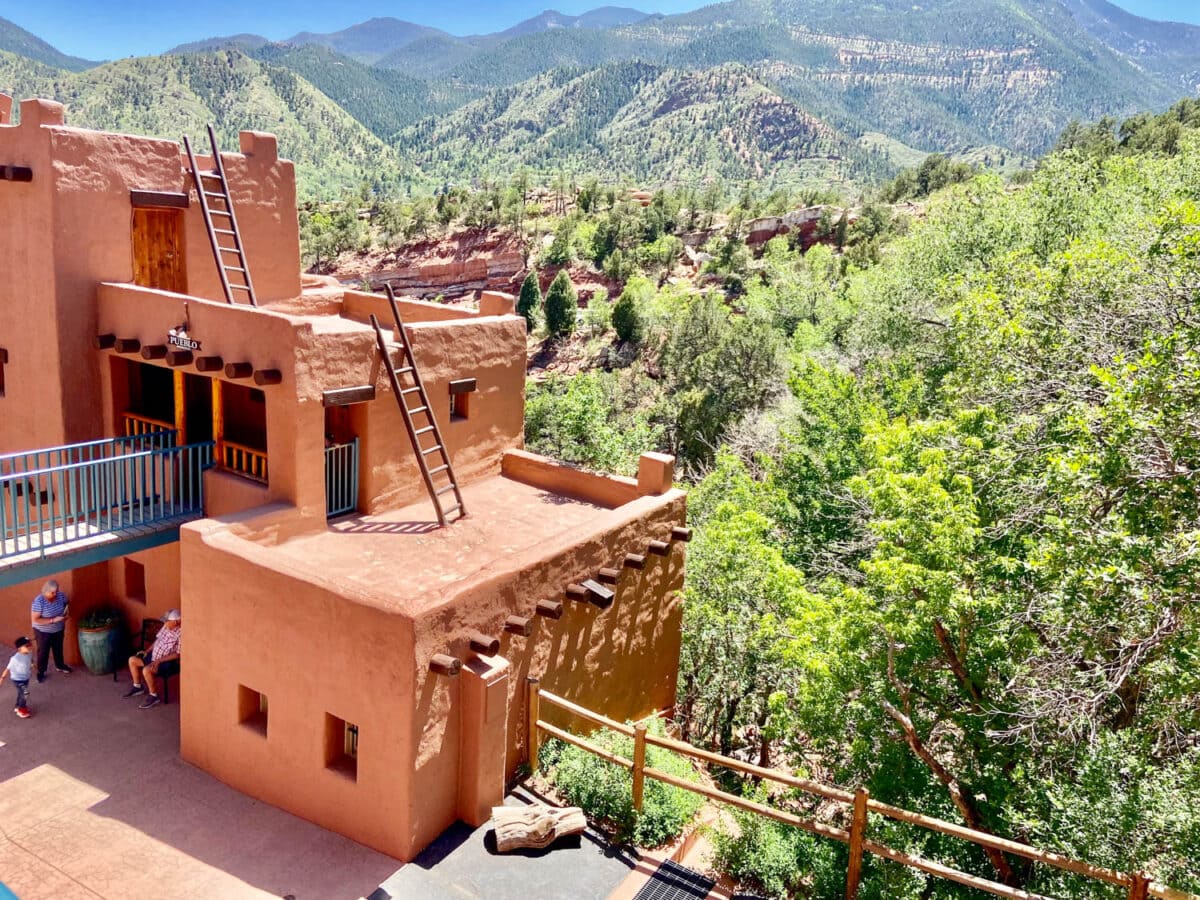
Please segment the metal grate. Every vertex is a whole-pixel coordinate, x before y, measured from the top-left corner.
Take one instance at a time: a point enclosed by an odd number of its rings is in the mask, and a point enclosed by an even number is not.
[[[636,895],[634,900],[704,900],[717,883],[690,869],[668,860],[663,862],[651,878]]]

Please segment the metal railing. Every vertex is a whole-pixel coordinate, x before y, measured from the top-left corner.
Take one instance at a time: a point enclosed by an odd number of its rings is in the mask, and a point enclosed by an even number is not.
[[[224,439],[217,444],[218,452],[218,465],[224,469],[265,484],[268,482],[268,458],[265,451]]]
[[[171,520],[203,514],[202,471],[212,465],[212,441],[190,445],[134,450],[104,457],[0,474],[0,562],[20,556],[44,557],[48,549],[140,526],[152,527]]]
[[[327,516],[329,518],[351,512],[357,509],[359,480],[359,439],[355,438],[347,443],[328,445],[325,450],[325,469]]]
[[[802,829],[810,833],[849,844],[846,898],[854,900],[858,893],[864,852],[994,895],[1022,900],[1050,900],[1044,897],[891,848],[867,838],[868,812],[926,829],[1098,881],[1128,889],[1128,900],[1146,900],[1151,897],[1166,900],[1200,900],[1198,896],[1156,883],[1146,872],[1122,872],[1094,865],[870,799],[866,787],[853,792],[732,759],[670,738],[649,734],[644,723],[630,725],[615,721],[541,689],[537,678],[527,678],[527,748],[530,766],[536,770],[542,732],[631,771],[633,807],[640,811],[646,777]],[[701,784],[697,784],[645,765],[646,745],[653,746],[791,788],[840,806],[849,817],[849,830],[808,819]],[[632,760],[606,750],[540,718],[543,701],[587,722],[634,739]]]
[[[111,438],[0,455],[0,475],[25,473],[78,463],[95,461],[147,450],[163,449],[176,446],[177,432],[170,427],[123,437]]]
[[[124,430],[126,436],[138,436],[166,430],[174,432],[174,424],[132,412],[123,413]]]

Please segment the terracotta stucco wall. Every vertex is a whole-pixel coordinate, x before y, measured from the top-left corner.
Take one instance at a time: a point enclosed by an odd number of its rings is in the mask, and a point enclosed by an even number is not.
[[[181,684],[181,750],[184,758],[238,789],[398,858],[411,857],[408,821],[412,721],[414,712],[411,623],[358,602],[339,587],[302,581],[276,568],[270,551],[236,540],[237,553],[227,551],[220,524],[208,522],[185,527],[182,544],[182,585],[185,638]],[[328,713],[360,726],[357,781],[324,766],[324,717]],[[239,684],[264,693],[270,702],[266,735],[237,722]]]
[[[417,715],[414,721],[416,749],[413,778],[425,788],[412,811],[413,845],[424,846],[456,819],[456,786],[463,752],[458,715],[460,683],[428,672],[429,657],[439,652],[469,658],[469,634],[474,631],[501,637],[500,656],[510,661],[506,769],[511,774],[523,759],[526,676],[537,675],[546,689],[619,720],[635,719],[674,705],[682,616],[683,544],[674,544],[669,557],[648,556],[643,572],[624,570],[613,605],[606,611],[564,597],[565,585],[594,577],[600,567],[620,567],[626,552],[644,553],[648,539],[667,539],[671,527],[685,521],[686,499],[680,491],[658,497],[646,497],[611,512],[601,531],[594,529],[571,539],[569,547],[547,559],[520,556],[487,566],[486,577],[464,591],[449,594],[444,604],[416,620]],[[528,638],[502,633],[503,622],[509,615],[534,616],[534,633]],[[540,599],[564,599],[564,616],[556,621],[533,615]]]

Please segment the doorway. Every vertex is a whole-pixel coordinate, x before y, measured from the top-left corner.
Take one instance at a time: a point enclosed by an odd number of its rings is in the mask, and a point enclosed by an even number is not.
[[[166,208],[133,208],[132,236],[134,284],[179,293],[187,293],[187,286],[184,247],[183,210]]]

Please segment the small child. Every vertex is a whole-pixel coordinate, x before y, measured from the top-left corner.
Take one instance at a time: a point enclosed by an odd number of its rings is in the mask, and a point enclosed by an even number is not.
[[[16,651],[10,659],[5,669],[0,672],[0,684],[6,677],[10,677],[16,689],[16,706],[13,711],[21,718],[29,718],[32,714],[28,707],[28,686],[32,671],[32,644],[25,636],[16,639],[14,643]]]

